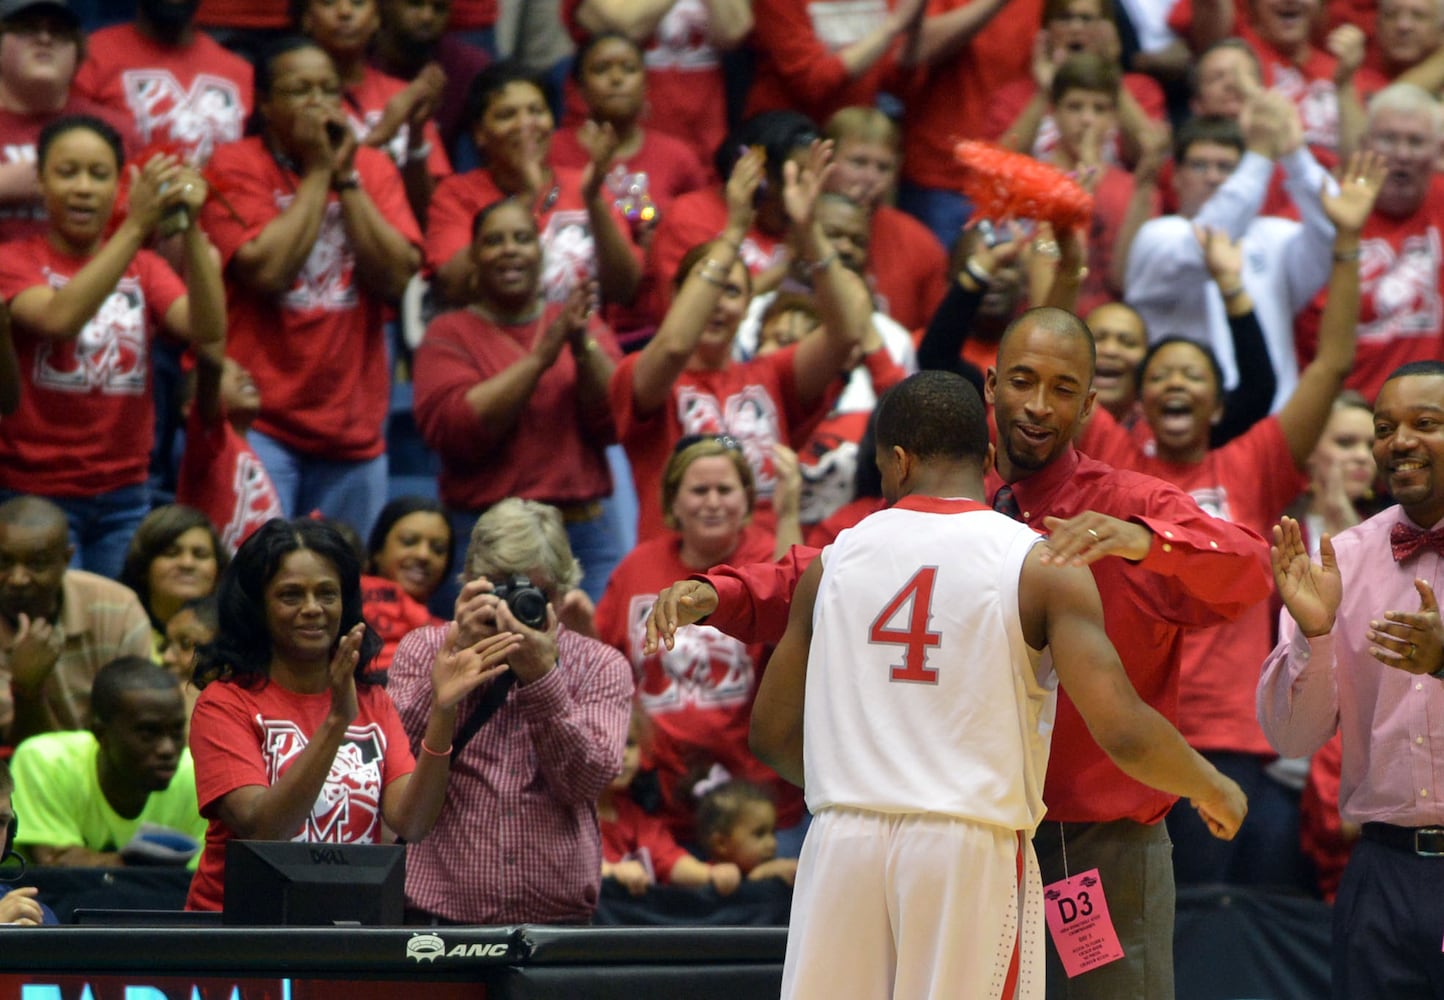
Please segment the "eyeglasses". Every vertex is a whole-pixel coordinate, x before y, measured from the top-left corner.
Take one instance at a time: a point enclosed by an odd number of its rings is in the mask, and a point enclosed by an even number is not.
[[[1074,24],[1081,26],[1087,26],[1098,22],[1103,19],[1100,15],[1080,12],[1067,12],[1059,14],[1052,19],[1053,23]]]
[[[745,453],[743,447],[738,440],[727,434],[706,433],[708,434],[693,434],[685,435],[678,440],[674,447],[672,452],[674,456],[697,444],[705,442],[715,442],[726,450],[741,454]]]

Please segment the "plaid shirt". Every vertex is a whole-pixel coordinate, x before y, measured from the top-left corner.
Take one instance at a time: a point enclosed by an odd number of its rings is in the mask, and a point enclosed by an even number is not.
[[[502,706],[453,760],[445,804],[432,833],[409,848],[406,879],[407,904],[453,921],[480,924],[547,923],[588,923],[598,899],[602,858],[595,801],[608,782],[620,772],[633,690],[632,669],[618,650],[559,626],[557,638],[559,665],[539,681],[512,688]],[[398,647],[387,684],[417,754],[431,706],[430,667],[446,636],[444,627],[428,627],[411,632]],[[464,698],[458,710],[458,729],[481,696],[484,688]]]

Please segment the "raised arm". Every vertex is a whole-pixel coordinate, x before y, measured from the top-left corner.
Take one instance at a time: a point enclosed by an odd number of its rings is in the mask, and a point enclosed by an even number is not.
[[[786,631],[769,660],[753,705],[748,745],[756,756],[786,780],[799,787],[804,785],[803,742],[803,725],[806,679],[812,634],[813,611],[823,566],[817,559],[804,573],[793,596]]]
[[[730,275],[739,259],[741,243],[752,223],[753,213],[752,198],[763,175],[763,154],[758,149],[751,149],[739,157],[726,188],[728,220],[723,232],[712,242],[710,256],[685,276],[656,334],[643,350],[634,368],[632,390],[636,412],[643,415],[655,413],[663,406],[700,340],[713,309],[722,295],[745,295],[745,289],[732,287]]]
[[[407,842],[416,842],[429,833],[442,809],[449,777],[452,741],[459,703],[466,695],[496,678],[507,669],[507,657],[514,655],[521,640],[516,634],[504,631],[482,638],[473,645],[463,646],[459,626],[453,621],[447,628],[446,638],[435,656],[431,672],[431,697],[427,721],[413,772],[388,782],[382,792],[381,811],[388,826]]]
[[[139,250],[146,244],[164,213],[181,202],[182,165],[174,156],[158,155],[139,168],[131,167],[129,207],[125,218],[90,260],[63,286],[36,285],[22,291],[11,301],[11,313],[15,322],[37,335],[49,339],[69,339],[77,337],[112,293]]]
[[[1218,447],[1242,433],[1270,412],[1277,383],[1276,376],[1254,308],[1254,303],[1242,279],[1243,257],[1241,241],[1231,241],[1221,232],[1195,227],[1195,233],[1203,250],[1208,268],[1224,302],[1233,344],[1239,379],[1237,386],[1225,394],[1222,419],[1210,431],[1210,447]]]
[[[920,29],[915,62],[924,65],[933,65],[952,56],[965,46],[1004,9],[1007,0],[972,0],[972,2],[950,11],[924,18]]]
[[[1318,353],[1300,374],[1298,385],[1279,413],[1280,425],[1296,465],[1302,469],[1324,429],[1334,400],[1351,369],[1355,353],[1360,292],[1359,263],[1361,230],[1372,209],[1385,174],[1384,161],[1372,152],[1353,155],[1341,176],[1338,194],[1322,193],[1323,205],[1334,225],[1333,266],[1328,285],[1328,295],[1320,324]]]
[[[182,238],[183,263],[187,294],[172,304],[164,319],[167,332],[198,347],[208,347],[217,352],[223,352],[227,323],[224,284],[217,252],[196,220],[208,194],[207,185],[197,171],[187,169],[178,183],[189,221]]]
[[[255,237],[235,250],[229,265],[230,274],[249,290],[271,297],[280,296],[292,288],[319,236],[333,178],[333,152],[325,131],[326,112],[318,106],[302,110],[296,126],[297,140],[302,143],[303,153],[299,167],[300,175],[293,198]]]
[[[589,33],[594,34],[609,31],[622,33],[638,44],[644,44],[652,35],[662,20],[678,0],[582,0],[575,13],[576,22]]]
[[[287,840],[295,836],[311,813],[345,737],[346,729],[358,714],[354,672],[365,627],[363,623],[352,629],[338,644],[329,668],[331,703],[328,712],[289,767],[270,785],[242,786],[224,794],[216,803],[216,815],[238,839]]]
[[[582,190],[597,258],[597,274],[602,297],[607,301],[626,305],[633,301],[642,276],[642,262],[632,242],[619,225],[604,181],[616,156],[618,138],[612,126],[587,120],[578,132],[578,140],[591,158],[583,172]]]
[[[332,188],[338,192],[342,223],[355,259],[356,281],[372,294],[388,301],[398,301],[410,278],[420,269],[422,251],[386,218],[363,183],[354,165],[359,143],[338,109],[332,122],[345,128],[344,138],[334,151]],[[394,170],[388,159],[385,170]],[[410,212],[402,201],[401,212]]]
[[[814,215],[816,201],[830,172],[831,142],[813,142],[805,167],[792,162],[784,164],[784,201],[803,266],[811,269],[816,303],[822,322],[820,329],[802,338],[793,359],[798,396],[805,407],[820,400],[833,380],[845,371],[857,347],[862,344],[870,331],[873,303],[865,282],[842,263]]]
[[[1060,683],[1081,714],[1095,740],[1119,768],[1134,779],[1158,789],[1189,799],[1215,836],[1231,840],[1248,809],[1242,790],[1194,751],[1172,725],[1138,697],[1104,629],[1101,602],[1091,572],[1080,567],[1044,567],[1041,546],[1036,546],[1025,561],[1019,584],[1020,611],[1026,639],[1034,648],[1049,647]]]
[[[1312,563],[1297,520],[1285,516],[1273,530],[1271,557],[1276,589],[1287,613],[1281,621],[1279,642],[1263,665],[1257,693],[1257,710],[1261,726],[1272,747],[1289,756],[1308,756],[1330,739],[1338,724],[1338,692],[1334,669],[1334,640],[1331,633],[1342,597],[1342,581],[1330,535],[1320,538],[1320,563]]]

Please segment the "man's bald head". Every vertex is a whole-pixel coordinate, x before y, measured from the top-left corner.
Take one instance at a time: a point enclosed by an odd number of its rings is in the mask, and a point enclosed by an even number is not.
[[[1004,368],[1002,358],[1009,348],[1025,335],[1037,332],[1050,333],[1063,340],[1079,340],[1085,345],[1088,362],[1086,373],[1080,373],[1080,381],[1086,386],[1091,384],[1096,363],[1096,347],[1092,333],[1084,321],[1069,311],[1055,307],[1046,306],[1028,309],[1007,327],[999,343],[999,371]]]
[[[0,504],[0,526],[23,527],[29,529],[57,529],[63,532],[68,531],[68,523],[64,511],[52,502],[40,497],[26,495],[13,498]]]

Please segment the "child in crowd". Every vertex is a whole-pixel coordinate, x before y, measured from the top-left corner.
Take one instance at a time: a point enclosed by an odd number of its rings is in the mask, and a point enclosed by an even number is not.
[[[35,887],[13,887],[7,884],[0,884],[0,925],[15,925],[32,926],[57,923],[55,914],[36,898],[38,891]],[[17,856],[13,851],[14,840],[18,827],[18,820],[13,810],[12,797],[14,785],[8,765],[4,759],[0,759],[0,828],[4,835],[3,849],[0,849],[0,863]]]
[[[161,653],[162,665],[180,680],[186,701],[186,715],[188,720],[200,692],[192,680],[198,648],[212,642],[218,629],[217,597],[213,593],[187,601],[167,622]]]
[[[260,411],[260,393],[247,368],[225,356],[221,348],[197,349],[195,369],[188,374],[182,414],[186,422],[185,443],[178,474],[176,501],[203,511],[220,533],[227,552],[232,554],[249,535],[268,520],[283,516],[279,496],[265,467],[244,436]]]
[[[730,780],[702,794],[697,808],[696,827],[699,842],[714,863],[734,865],[750,881],[778,877],[791,886],[796,874],[797,858],[777,858],[776,807],[764,788],[746,781]]]
[[[649,815],[631,798],[630,787],[637,775],[643,745],[650,735],[650,724],[644,712],[634,705],[629,726],[621,771],[603,792],[598,802],[603,854],[602,877],[618,881],[633,895],[643,895],[651,885],[660,883],[681,886],[712,886],[720,895],[729,895],[739,886],[743,873],[737,864],[727,861],[711,864],[695,858],[677,844],[663,817]]]

